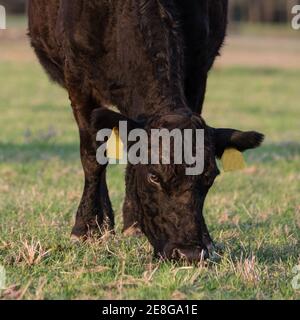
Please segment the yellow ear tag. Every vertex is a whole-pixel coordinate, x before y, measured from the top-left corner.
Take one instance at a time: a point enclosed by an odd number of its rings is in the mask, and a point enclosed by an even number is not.
[[[235,149],[231,148],[225,150],[221,160],[222,161],[222,165],[225,172],[228,172],[241,170],[246,168],[246,164],[242,153]]]
[[[118,160],[122,160],[124,155],[124,150],[123,152],[124,146],[122,140],[120,139],[119,132],[117,128],[114,128],[110,137],[108,141],[107,142],[107,158]]]

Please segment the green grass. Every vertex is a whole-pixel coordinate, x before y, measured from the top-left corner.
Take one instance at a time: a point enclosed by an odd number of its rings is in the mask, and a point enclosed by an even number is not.
[[[293,290],[291,283],[294,276],[291,269],[299,264],[300,210],[299,192],[300,188],[299,80],[300,71],[265,70],[241,68],[215,70],[211,75],[205,108],[205,118],[211,125],[236,127],[242,129],[255,129],[267,133],[266,144],[259,150],[248,152],[246,156],[249,167],[246,171],[220,175],[208,197],[205,212],[209,228],[217,243],[222,244],[223,252],[221,262],[191,267],[176,264],[159,262],[152,259],[152,251],[146,239],[124,238],[120,232],[122,226],[121,207],[124,194],[123,167],[111,167],[109,171],[110,191],[117,217],[117,232],[115,237],[76,246],[70,245],[69,236],[83,185],[83,178],[78,149],[78,135],[66,93],[49,82],[37,64],[0,63],[0,243],[0,264],[6,268],[8,290],[2,293],[2,298],[43,299],[101,299],[105,298],[144,299],[300,299],[300,291]]]

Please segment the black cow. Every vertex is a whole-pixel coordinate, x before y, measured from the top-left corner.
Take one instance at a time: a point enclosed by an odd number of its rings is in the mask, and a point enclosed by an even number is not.
[[[115,224],[106,182],[106,165],[100,166],[96,160],[96,133],[99,129],[117,127],[120,120],[127,120],[132,127],[143,127],[147,130],[154,128],[205,129],[205,169],[203,174],[196,176],[188,176],[183,172],[184,165],[128,165],[126,176],[126,196],[124,204],[124,232],[133,226],[145,234],[153,246],[156,254],[168,258],[186,257],[190,262],[206,256],[213,245],[202,214],[205,197],[219,172],[215,159],[221,156],[226,148],[232,147],[242,151],[260,146],[264,135],[254,132],[243,132],[231,129],[215,129],[208,126],[201,117],[208,73],[224,41],[227,23],[227,0],[71,0],[29,0],[29,33],[32,45],[41,63],[52,79],[67,89],[80,133],[82,163],[85,175],[85,185],[72,234],[72,239],[85,239],[108,219],[111,229]],[[115,113],[107,108],[112,105],[116,105],[121,113]]]

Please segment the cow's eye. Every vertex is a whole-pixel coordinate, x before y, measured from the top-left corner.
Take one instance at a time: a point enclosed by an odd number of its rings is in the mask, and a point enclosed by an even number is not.
[[[148,175],[148,179],[149,183],[153,184],[154,185],[159,186],[160,184],[160,180],[158,176],[154,174],[150,173]]]

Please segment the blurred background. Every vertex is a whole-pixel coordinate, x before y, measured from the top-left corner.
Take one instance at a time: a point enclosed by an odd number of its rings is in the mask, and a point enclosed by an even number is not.
[[[237,65],[268,66],[273,67],[279,65],[283,67],[300,67],[300,59],[296,59],[300,49],[299,36],[300,32],[295,32],[291,27],[292,14],[291,10],[294,5],[300,4],[299,0],[230,0],[229,15],[230,26],[229,27],[229,36],[226,42],[226,49],[219,63],[227,65]],[[0,38],[8,37],[11,39],[21,38],[21,30],[16,30],[22,23],[25,28],[26,22],[22,17],[26,11],[26,0],[2,0],[1,4],[5,6],[8,14],[12,17],[8,18],[9,31],[0,33]],[[22,53],[26,57],[27,52]],[[2,52],[2,56],[6,54]]]
[[[286,23],[290,21],[291,15],[291,6],[298,4],[298,0],[263,0],[265,1],[257,0],[230,0],[230,20],[237,22],[249,22],[256,23],[260,22],[269,23]],[[1,2],[7,9],[9,13],[17,14],[21,14],[25,12],[26,4],[26,0],[2,0]]]

